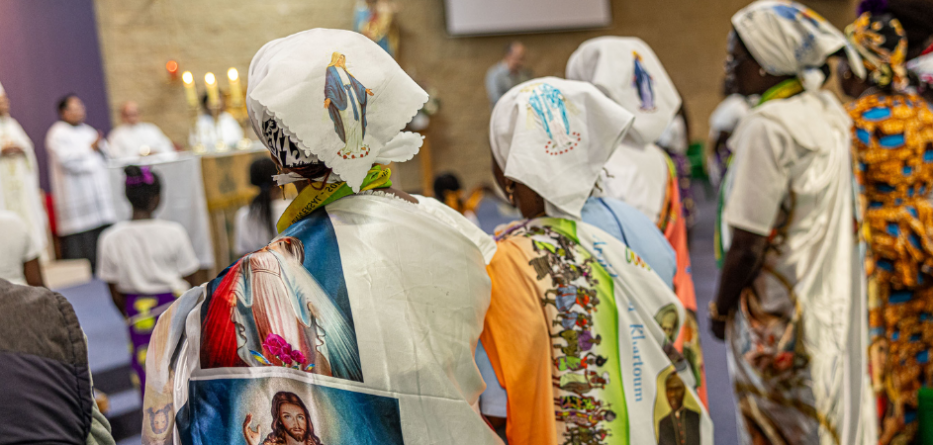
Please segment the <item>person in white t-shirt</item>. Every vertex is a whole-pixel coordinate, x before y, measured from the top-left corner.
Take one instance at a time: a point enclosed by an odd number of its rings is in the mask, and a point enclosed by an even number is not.
[[[200,264],[185,230],[179,223],[154,219],[152,215],[161,202],[161,184],[158,176],[147,166],[129,166],[125,168],[126,178],[126,196],[134,209],[131,221],[118,222],[103,232],[98,245],[99,257],[98,276],[108,284],[114,303],[127,320],[132,346],[132,367],[141,389],[145,387],[145,358],[151,334],[159,314],[173,302],[176,297],[194,285],[194,273],[198,271]]]
[[[136,158],[153,154],[174,152],[174,146],[170,139],[154,124],[140,121],[140,114],[138,105],[132,101],[128,101],[121,107],[121,116],[123,123],[112,130],[109,135],[108,140],[110,147],[110,153],[113,158]]]
[[[15,212],[0,209],[0,262],[0,279],[4,279],[18,285],[44,286],[39,260],[41,248],[30,235],[28,227]]]
[[[236,229],[235,248],[237,255],[242,256],[263,248],[274,238],[278,235],[276,223],[291,202],[283,198],[282,190],[277,187],[272,177],[279,173],[272,159],[263,157],[253,162],[250,167],[250,178],[251,184],[260,188],[259,193],[248,206],[241,207],[236,213]]]

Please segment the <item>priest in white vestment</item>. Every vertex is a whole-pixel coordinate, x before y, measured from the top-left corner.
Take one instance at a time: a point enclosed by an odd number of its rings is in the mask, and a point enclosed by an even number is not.
[[[39,171],[32,142],[18,122],[10,116],[10,102],[1,84],[0,86],[0,210],[6,210],[15,213],[26,225],[35,250],[44,252],[47,241],[47,221],[39,186]]]
[[[174,152],[174,146],[170,139],[154,124],[140,121],[140,114],[138,104],[132,101],[128,101],[121,107],[121,118],[123,123],[112,130],[109,135],[108,139],[110,155],[117,159],[137,158],[154,154]]]
[[[56,217],[56,230],[61,242],[62,256],[66,259],[87,258],[90,262],[93,271],[96,266],[97,241],[102,231],[116,220],[107,166],[107,145],[99,131],[84,123],[86,114],[84,104],[77,96],[68,95],[58,105],[60,120],[51,126],[46,136],[46,147],[48,151],[51,183]]]
[[[208,103],[207,94],[202,97],[203,108],[202,113],[198,118],[195,130],[190,134],[189,141],[192,146],[201,145],[209,151],[232,149],[244,138],[244,132],[238,121],[229,113],[224,111],[223,98],[216,106]]]

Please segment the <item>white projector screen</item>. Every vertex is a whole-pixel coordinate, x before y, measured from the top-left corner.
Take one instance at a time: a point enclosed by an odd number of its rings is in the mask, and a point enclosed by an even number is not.
[[[445,0],[447,28],[450,35],[506,34],[552,30],[592,28],[608,26],[611,22],[610,0]]]

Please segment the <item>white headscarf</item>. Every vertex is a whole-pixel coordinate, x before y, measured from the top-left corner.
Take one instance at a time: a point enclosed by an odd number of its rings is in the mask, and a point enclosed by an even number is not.
[[[844,48],[854,72],[861,78],[865,78],[865,71],[860,58],[856,51],[847,41],[842,33],[814,11],[796,2],[775,0],[758,0],[739,11],[732,18],[732,23],[736,31],[754,58],[767,73],[774,75],[797,75],[807,90],[819,90],[826,78],[820,70],[830,55]]]
[[[495,160],[508,178],[526,185],[545,199],[548,216],[579,219],[582,208],[590,195],[603,168],[632,124],[635,117],[589,83],[546,77],[523,83],[509,90],[494,106],[490,124],[490,142]]]
[[[343,30],[313,29],[269,42],[258,51],[250,65],[247,104],[253,128],[263,139],[266,146],[284,167],[296,167],[321,161],[357,192],[372,164],[407,161],[418,152],[423,140],[419,134],[401,131],[428,99],[428,94],[414,82],[382,48],[361,34]],[[332,96],[343,95],[344,112],[352,106],[366,124],[359,146],[350,147],[340,138],[344,128],[332,115],[341,113],[335,108],[324,108],[326,87]],[[343,55],[345,68],[333,65]],[[339,87],[349,81],[350,89]],[[366,91],[352,88],[361,85]]]
[[[2,83],[0,83],[0,96],[5,95],[5,91],[2,85]]]
[[[566,68],[567,79],[590,82],[595,85],[613,100],[635,116],[635,121],[628,136],[641,145],[655,142],[672,121],[681,105],[681,98],[659,59],[648,45],[640,39],[632,37],[609,37],[594,38],[585,42],[571,55]]]

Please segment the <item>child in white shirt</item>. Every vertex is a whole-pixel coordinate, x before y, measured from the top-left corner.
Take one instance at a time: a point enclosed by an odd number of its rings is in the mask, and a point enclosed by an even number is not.
[[[118,222],[104,231],[100,238],[98,248],[99,255],[98,276],[108,283],[114,304],[127,319],[132,347],[132,367],[141,390],[145,390],[145,359],[150,337],[158,316],[179,295],[195,284],[193,274],[199,270],[200,265],[184,227],[175,222],[154,219],[152,215],[161,202],[161,185],[159,177],[147,166],[129,166],[125,168],[126,178],[126,195],[134,210],[130,221]]]

